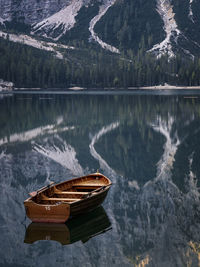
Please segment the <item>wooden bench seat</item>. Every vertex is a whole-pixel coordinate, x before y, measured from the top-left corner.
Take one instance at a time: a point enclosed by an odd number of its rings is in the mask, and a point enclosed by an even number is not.
[[[78,184],[74,184],[73,187],[80,186],[84,186],[93,187],[97,187],[106,186],[104,184],[92,183],[82,183]]]
[[[59,194],[64,195],[73,195],[71,194],[78,195],[85,195],[89,193],[87,192],[78,192],[74,191],[76,192],[70,191],[67,192],[63,191],[58,191],[60,192],[56,191],[55,194],[57,195],[61,195]]]
[[[80,198],[46,198],[42,200],[55,201],[64,201],[69,202],[67,201],[71,202],[80,200]]]
[[[80,200],[82,198],[63,198],[49,197],[43,194],[41,194],[41,200],[44,201],[62,201],[71,202]]]
[[[87,189],[85,190],[90,189],[88,190],[94,189],[94,190],[99,188],[103,186],[104,185],[90,184],[74,184],[73,187],[77,189],[81,189],[79,190],[83,189]]]

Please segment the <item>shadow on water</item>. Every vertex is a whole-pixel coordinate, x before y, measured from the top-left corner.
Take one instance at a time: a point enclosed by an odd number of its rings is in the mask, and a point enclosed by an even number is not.
[[[64,245],[68,245],[76,242],[80,240],[84,243],[88,241],[89,239],[94,237],[100,234],[102,234],[110,230],[111,230],[111,224],[107,215],[103,207],[100,207],[89,213],[71,219],[65,224],[55,224],[35,223],[31,223],[26,230],[25,238],[24,242],[30,244],[31,244],[37,241],[44,240],[53,240],[58,242]]]

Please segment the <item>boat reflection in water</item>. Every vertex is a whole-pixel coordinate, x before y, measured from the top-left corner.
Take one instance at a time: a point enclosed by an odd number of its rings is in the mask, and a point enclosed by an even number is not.
[[[51,240],[56,241],[62,244],[62,245],[66,245],[74,243],[80,240],[84,243],[88,241],[91,238],[95,236],[106,232],[111,229],[111,224],[107,215],[103,207],[101,206],[91,212],[79,216],[71,219],[65,224],[45,223],[31,223],[26,230],[25,238],[24,242],[30,244],[40,240]]]

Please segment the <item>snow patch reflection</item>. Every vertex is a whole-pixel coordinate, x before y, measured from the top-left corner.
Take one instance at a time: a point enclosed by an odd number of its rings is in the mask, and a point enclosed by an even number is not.
[[[64,140],[59,140],[62,141],[62,148],[59,147],[54,144],[54,146],[48,146],[48,145],[44,147],[44,146],[38,144],[34,144],[33,149],[34,150],[43,155],[49,158],[58,163],[72,172],[74,175],[81,176],[85,173],[84,172],[76,157],[76,152],[74,148],[70,145],[65,142]]]
[[[163,148],[164,150],[163,154],[161,158],[157,164],[157,179],[161,178],[166,178],[173,167],[173,163],[175,160],[175,155],[179,145],[180,145],[180,141],[178,137],[176,131],[173,135],[172,132],[172,128],[174,123],[174,119],[173,117],[169,117],[169,119],[165,121],[160,118],[162,117],[158,117],[157,120],[152,126],[154,130],[162,134],[166,139],[166,143],[165,143]]]
[[[97,143],[102,136],[115,129],[118,127],[119,127],[119,122],[117,122],[113,123],[109,124],[111,125],[105,126],[96,134],[94,136],[89,146],[91,155],[96,159],[98,160],[100,165],[101,169],[106,170],[111,173],[115,172],[113,170],[108,164],[97,152],[94,147],[95,143]]]

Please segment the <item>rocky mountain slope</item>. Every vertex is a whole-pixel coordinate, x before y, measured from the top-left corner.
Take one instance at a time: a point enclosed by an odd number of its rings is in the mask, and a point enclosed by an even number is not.
[[[199,20],[198,11],[200,8],[200,3],[196,0],[186,0],[182,1],[166,0],[153,0],[149,1],[123,0],[59,0],[31,1],[23,0],[19,1],[9,0],[10,1],[0,0],[0,22],[5,25],[6,22],[23,23],[30,26],[30,33],[53,39],[54,41],[58,41],[61,37],[65,36],[68,38],[69,32],[80,24],[85,23],[84,27],[88,29],[89,41],[93,40],[103,48],[111,51],[117,53],[124,49],[138,49],[143,41],[147,49],[159,56],[166,53],[172,58],[178,51],[192,57],[200,53],[200,47]],[[82,17],[90,17],[90,21],[84,21]]]
[[[94,54],[97,53],[98,63],[90,59],[88,63],[93,66],[92,76],[96,75],[95,86],[104,86],[96,80],[103,80],[100,73],[104,72],[105,66],[100,71],[94,66],[102,61],[102,65],[106,64],[101,55],[113,57],[109,66],[111,78],[107,78],[106,86],[121,86],[155,85],[167,83],[189,85],[199,85],[199,79],[200,67],[198,59],[200,55],[200,20],[199,16],[200,4],[199,0],[152,0],[148,1],[142,0],[60,0],[31,1],[23,0],[18,1],[10,0],[0,0],[0,22],[1,36],[5,39],[52,52],[60,59],[65,59],[69,62],[76,62],[78,68],[85,68],[85,58],[94,58]],[[79,86],[89,86],[82,76],[74,80],[74,72],[69,73],[70,66],[66,69],[70,77],[70,84],[75,84]],[[10,70],[6,73],[0,74],[1,78],[14,80]],[[152,58],[155,60],[162,59],[162,61],[153,73]],[[188,73],[182,69],[186,63],[178,61],[179,59],[190,61]],[[169,60],[177,60],[173,65],[167,66],[166,55]],[[124,82],[133,77],[132,72],[139,76],[130,82]],[[77,52],[69,51],[69,46],[78,48]],[[44,82],[38,86],[49,86],[49,83]],[[141,73],[144,73],[142,83],[138,82],[141,78]],[[112,73],[113,65],[119,67]],[[52,87],[59,86],[62,82],[57,84],[51,84]],[[124,71],[123,78],[118,75]],[[145,64],[148,69],[142,69]],[[149,78],[157,72],[154,78]],[[182,77],[187,77],[183,83]],[[74,52],[76,58],[72,59]],[[3,65],[2,70],[7,68]],[[138,67],[141,61],[142,66]]]

